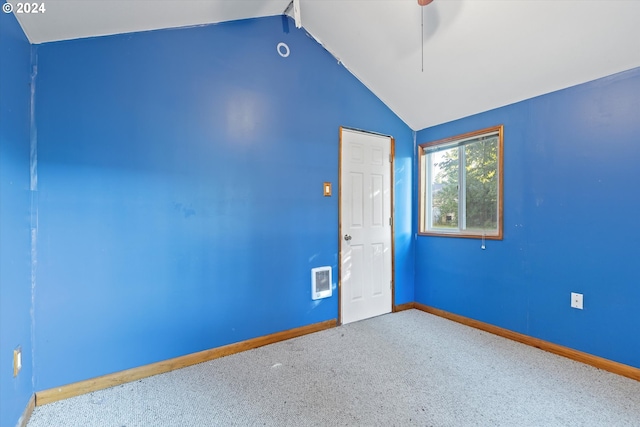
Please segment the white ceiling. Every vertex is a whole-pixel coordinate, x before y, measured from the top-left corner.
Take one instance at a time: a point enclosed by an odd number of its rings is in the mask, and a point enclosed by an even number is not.
[[[640,0],[437,0],[425,7],[420,7],[415,0],[299,0],[303,28],[319,41],[414,130],[421,129],[640,66]],[[178,27],[281,14],[289,4],[288,0],[46,0],[46,12],[42,14],[16,14],[30,42],[35,44],[52,41],[163,28]]]

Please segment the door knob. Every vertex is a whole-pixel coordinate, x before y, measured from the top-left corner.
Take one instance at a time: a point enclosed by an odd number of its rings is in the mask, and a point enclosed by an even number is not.
[[[349,241],[353,238],[349,235],[347,233],[344,237],[345,242],[346,241]]]

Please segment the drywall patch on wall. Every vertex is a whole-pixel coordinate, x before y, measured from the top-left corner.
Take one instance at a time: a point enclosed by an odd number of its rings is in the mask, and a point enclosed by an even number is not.
[[[31,64],[30,87],[30,113],[29,117],[30,123],[30,190],[33,192],[37,191],[37,131],[35,109],[37,69],[37,46],[31,46]]]
[[[30,273],[31,285],[31,303],[30,310],[31,332],[31,342],[32,386],[35,390],[35,369],[36,359],[35,336],[35,307],[37,275],[37,244],[38,222],[38,197],[37,152],[36,100],[37,72],[37,46],[31,46],[31,64],[30,87],[30,162],[29,166],[30,174],[29,186],[30,190],[30,245],[31,269]]]

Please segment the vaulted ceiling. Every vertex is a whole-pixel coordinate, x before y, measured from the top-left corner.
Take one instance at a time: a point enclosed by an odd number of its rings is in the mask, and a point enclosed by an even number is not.
[[[640,66],[640,0],[434,0],[430,5],[422,7],[414,0],[300,0],[301,23],[304,29],[319,42],[414,130],[421,129]],[[46,13],[16,15],[29,40],[35,44],[61,40],[165,28],[179,27],[282,14],[291,0],[45,0]],[[8,1],[16,8],[18,1]]]

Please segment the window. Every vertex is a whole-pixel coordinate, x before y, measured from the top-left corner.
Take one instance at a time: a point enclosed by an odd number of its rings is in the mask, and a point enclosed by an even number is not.
[[[502,239],[503,149],[503,125],[489,128],[442,140],[421,144],[418,151],[420,180],[419,201],[419,234],[494,239]]]

